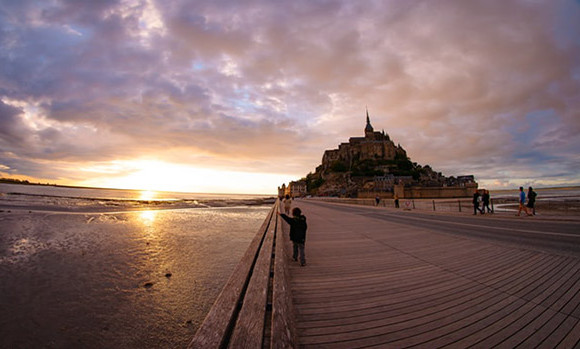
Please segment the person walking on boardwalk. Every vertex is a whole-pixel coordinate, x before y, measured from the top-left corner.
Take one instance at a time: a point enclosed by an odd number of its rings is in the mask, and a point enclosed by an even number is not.
[[[398,195],[395,194],[394,196],[394,200],[395,208],[399,208],[399,200]]]
[[[473,195],[473,203],[474,211],[473,215],[476,215],[478,210],[481,214],[485,214],[483,210],[479,208],[480,194],[478,190],[476,189]]]
[[[491,208],[489,207],[490,201],[490,195],[489,190],[484,190],[483,194],[482,195],[482,202],[483,204],[482,209],[485,213],[486,207],[488,213],[492,213],[493,212]]]
[[[307,227],[306,218],[298,207],[295,207],[292,211],[293,218],[288,216],[288,215],[281,213],[278,214],[290,225],[290,239],[293,244],[293,257],[294,261],[297,261],[299,256],[301,266],[306,266],[305,251],[305,243],[306,233]]]
[[[529,216],[531,215],[525,205],[526,197],[523,187],[520,187],[519,190],[519,207],[516,216],[520,216],[522,210]]]
[[[530,185],[528,192],[528,202],[526,206],[530,209],[532,215],[535,215],[535,203],[537,194],[534,190],[533,192],[533,189]]]
[[[380,197],[378,196],[375,197],[375,202],[376,202],[375,206],[379,206],[380,201]]]
[[[283,199],[285,213],[287,216],[290,212],[291,206],[292,201],[289,195],[286,195],[284,201]]]

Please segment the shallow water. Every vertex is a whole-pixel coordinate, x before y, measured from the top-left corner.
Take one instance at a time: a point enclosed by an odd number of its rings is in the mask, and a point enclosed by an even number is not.
[[[273,204],[276,198],[270,195],[244,194],[217,194],[162,192],[143,190],[124,190],[112,189],[78,188],[0,183],[0,211],[12,208],[29,208],[39,210],[48,210],[72,212],[89,211],[105,212],[114,210],[157,209],[172,209],[206,207],[225,207]]]
[[[12,210],[0,213],[0,348],[31,348],[35,347],[64,348],[72,347],[103,348],[185,347],[197,329],[268,213],[270,206],[205,208],[113,213],[61,213],[21,210]]]

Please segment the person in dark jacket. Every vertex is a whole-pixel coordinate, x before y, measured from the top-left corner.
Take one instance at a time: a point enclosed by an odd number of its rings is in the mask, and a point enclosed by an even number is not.
[[[533,192],[533,189],[530,185],[528,193],[528,202],[526,206],[528,208],[529,208],[533,216],[534,214],[535,216],[535,203],[537,194],[534,190]]]
[[[296,262],[300,256],[300,265],[303,266],[306,264],[305,255],[305,243],[306,233],[307,227],[306,218],[301,212],[300,208],[296,207],[292,211],[293,217],[289,217],[288,215],[281,213],[278,214],[290,225],[290,239],[293,243],[293,258]]]
[[[485,214],[483,210],[479,208],[480,194],[478,190],[475,190],[473,197],[472,204],[473,202],[474,211],[473,215],[476,215],[478,210],[481,214]]]
[[[484,190],[483,194],[482,195],[482,202],[483,204],[482,209],[485,213],[487,207],[487,213],[491,213],[493,212],[489,205],[490,203],[490,195],[489,190]]]

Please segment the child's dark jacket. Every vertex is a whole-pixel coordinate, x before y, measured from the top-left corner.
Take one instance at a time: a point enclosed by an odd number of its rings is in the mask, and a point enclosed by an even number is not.
[[[285,214],[279,214],[290,226],[290,240],[297,243],[304,243],[305,241],[306,232],[307,228],[306,217],[302,215],[295,217],[290,217]]]

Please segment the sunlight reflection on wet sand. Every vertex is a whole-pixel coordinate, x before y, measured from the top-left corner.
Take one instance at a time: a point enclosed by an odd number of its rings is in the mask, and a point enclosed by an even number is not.
[[[146,211],[140,211],[138,216],[140,219],[141,223],[142,223],[147,226],[151,226],[154,224],[158,211],[152,210],[148,210]]]

